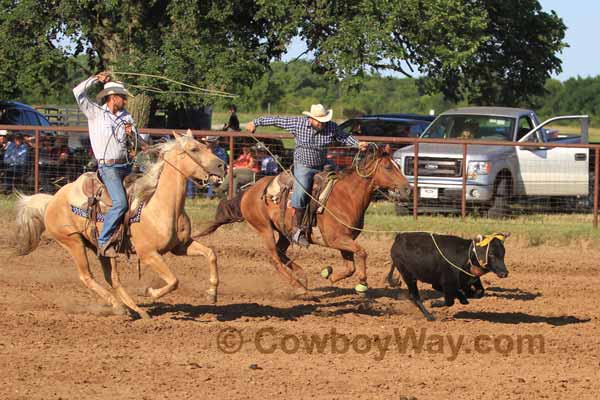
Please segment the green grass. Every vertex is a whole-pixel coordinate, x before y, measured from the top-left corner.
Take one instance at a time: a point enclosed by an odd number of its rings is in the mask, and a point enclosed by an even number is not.
[[[582,131],[579,125],[551,125],[547,127],[550,129],[557,129],[560,133],[571,134],[578,134]],[[600,128],[594,127],[589,127],[589,142],[600,142]]]
[[[521,243],[527,246],[554,245],[568,245],[581,242],[589,242],[600,243],[600,230],[592,228],[592,214],[557,214],[553,215],[537,214],[523,216],[502,220],[494,220],[483,218],[468,217],[463,220],[457,216],[419,216],[417,220],[410,216],[396,216],[393,204],[388,202],[374,202],[367,211],[365,229],[379,232],[365,232],[364,235],[370,237],[389,237],[399,231],[424,231],[458,235],[464,237],[474,237],[478,234],[485,234],[495,232],[508,232]],[[186,201],[186,210],[194,222],[195,229],[199,229],[214,218],[218,201],[199,198]],[[14,210],[15,200],[14,196],[0,196],[0,211],[3,215],[0,219],[5,227],[10,227],[14,220],[15,214]]]

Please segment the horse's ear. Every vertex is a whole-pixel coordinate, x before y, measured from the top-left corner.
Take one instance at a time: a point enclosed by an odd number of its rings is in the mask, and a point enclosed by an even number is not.
[[[178,133],[174,130],[172,130],[172,132],[173,136],[177,139],[183,136],[184,135],[182,135]]]
[[[379,155],[382,156],[387,156],[391,155],[391,146],[388,144],[382,147],[384,148],[380,148]]]
[[[192,137],[193,139],[193,134],[191,130],[192,129],[187,129],[186,134],[187,137]]]

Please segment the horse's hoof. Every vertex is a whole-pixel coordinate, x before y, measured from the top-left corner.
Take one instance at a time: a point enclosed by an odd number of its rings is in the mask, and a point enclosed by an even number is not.
[[[322,269],[320,274],[322,278],[327,279],[330,277],[333,272],[333,268],[330,266],[325,267],[327,268]]]
[[[146,297],[154,298],[154,295],[152,294],[155,289],[154,289],[151,287],[146,287],[144,291],[144,292],[143,296]]]
[[[356,293],[363,295],[367,293],[368,289],[368,287],[366,284],[360,283],[356,285],[355,288]]]
[[[215,304],[217,303],[217,294],[215,293],[207,293],[207,295],[206,296],[209,303],[214,305]]]
[[[149,314],[145,311],[143,310],[139,310],[141,311],[137,311],[141,319],[146,320],[150,320],[151,318]]]
[[[128,311],[124,306],[120,305],[116,305],[112,307],[112,311],[113,315],[119,315],[117,316],[127,315],[128,313]]]

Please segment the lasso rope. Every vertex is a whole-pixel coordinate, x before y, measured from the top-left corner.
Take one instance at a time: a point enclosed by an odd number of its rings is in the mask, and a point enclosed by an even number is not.
[[[209,95],[221,97],[234,98],[239,97],[239,95],[234,94],[223,91],[216,90],[212,89],[206,89],[202,88],[189,84],[177,81],[173,79],[164,76],[151,74],[131,72],[117,71],[110,71],[110,73],[115,75],[148,77],[157,79],[161,79],[181,86],[190,88],[198,91],[202,93],[175,91],[164,91],[160,89],[151,87],[147,87],[147,89],[142,89],[144,90],[157,92],[162,93],[185,93],[196,94]]]

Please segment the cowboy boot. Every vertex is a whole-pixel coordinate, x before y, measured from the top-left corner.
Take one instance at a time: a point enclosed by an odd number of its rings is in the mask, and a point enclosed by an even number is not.
[[[115,249],[113,244],[109,241],[109,242],[103,245],[102,247],[98,246],[98,255],[101,256],[111,258],[115,258],[117,257],[117,253]]]
[[[309,243],[305,232],[305,228],[303,224],[303,219],[305,212],[305,208],[295,208],[295,226],[292,238],[292,242],[304,247],[308,247]]]

